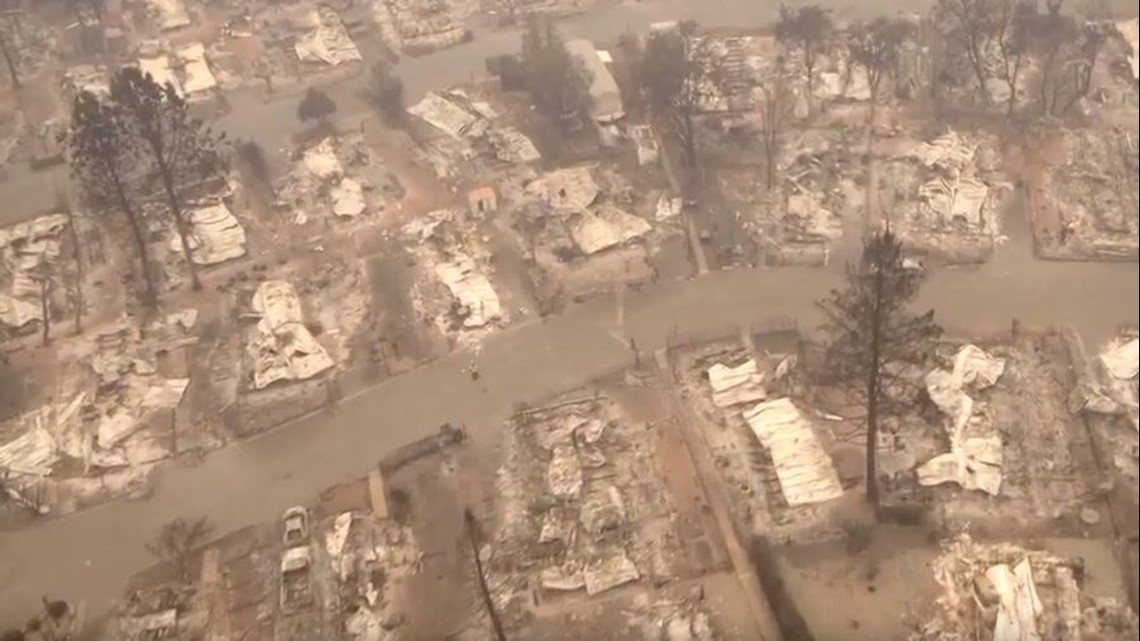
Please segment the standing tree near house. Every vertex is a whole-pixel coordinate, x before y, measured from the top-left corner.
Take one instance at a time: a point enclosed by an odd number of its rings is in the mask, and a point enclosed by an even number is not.
[[[85,274],[78,222],[79,217],[75,211],[66,192],[61,188],[57,188],[56,197],[56,209],[63,212],[68,220],[67,228],[72,260],[71,301],[74,307],[74,325],[75,335],[82,334],[82,319],[86,304],[83,287]]]
[[[760,86],[760,99],[758,106],[760,142],[765,162],[765,188],[770,190],[775,186],[777,170],[782,153],[784,133],[794,114],[795,102],[784,59],[780,56]]]
[[[201,120],[190,116],[187,103],[170,83],[160,87],[151,76],[135,68],[128,67],[117,73],[111,82],[111,98],[123,112],[129,129],[138,139],[149,169],[147,177],[161,185],[171,219],[179,236],[194,290],[201,290],[201,284],[191,245],[193,228],[184,206],[191,191],[220,177],[224,168],[223,155],[219,150],[225,136],[213,133]]]
[[[832,291],[829,297],[818,303],[826,321],[821,328],[829,338],[824,357],[826,370],[839,381],[859,387],[864,393],[866,416],[866,498],[873,511],[878,508],[880,499],[877,472],[878,433],[886,389],[896,382],[888,372],[901,365],[923,363],[942,330],[935,322],[933,310],[917,315],[908,310],[923,283],[923,272],[904,265],[901,242],[888,230],[866,238],[861,259],[857,264],[848,266],[846,288]]]
[[[812,111],[814,92],[815,69],[821,55],[825,54],[830,45],[834,30],[830,11],[814,4],[793,9],[781,4],[779,18],[776,27],[776,38],[790,51],[797,51],[806,77],[806,99],[809,115]]]
[[[529,15],[522,39],[520,59],[522,63],[525,87],[531,95],[536,107],[549,118],[566,126],[572,123],[578,123],[590,106],[589,84],[591,80],[590,75],[581,62],[572,55],[550,21]]]
[[[849,34],[849,52],[853,64],[864,72],[870,93],[868,120],[869,131],[873,129],[877,106],[882,90],[883,81],[897,70],[903,45],[913,33],[914,28],[912,24],[900,19],[877,18],[871,22],[853,25]]]
[[[298,105],[297,116],[302,123],[312,120],[316,120],[320,126],[326,125],[329,117],[337,111],[337,105],[325,92],[310,87]]]
[[[110,211],[118,211],[129,225],[141,265],[145,289],[142,298],[144,304],[152,307],[158,304],[158,293],[149,253],[143,216],[136,204],[137,190],[134,185],[136,176],[140,170],[138,141],[132,134],[122,110],[116,105],[103,102],[92,93],[84,91],[74,98],[70,128],[67,135],[68,157],[72,175],[80,187],[89,209],[98,216]]]
[[[665,121],[681,144],[685,166],[696,169],[698,161],[695,119],[710,97],[712,89],[712,66],[714,58],[706,49],[704,40],[696,39],[696,23],[684,22],[675,30],[651,33],[641,54],[637,72],[639,86],[654,114]]]

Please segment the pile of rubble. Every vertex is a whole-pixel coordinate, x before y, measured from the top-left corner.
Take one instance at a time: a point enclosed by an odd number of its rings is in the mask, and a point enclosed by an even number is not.
[[[1081,259],[1134,259],[1138,256],[1140,220],[1136,214],[1140,205],[1140,155],[1137,138],[1134,132],[1101,133],[1085,130],[1065,132],[1064,139],[1066,154],[1064,163],[1055,168],[1043,187],[1034,192],[1033,215],[1039,252],[1045,257]]]
[[[787,356],[770,357],[760,365],[755,357],[745,359],[734,366],[724,363],[737,361],[735,355],[714,356],[715,362],[706,371],[713,406],[734,426],[742,424],[754,439],[746,451],[761,445],[769,461],[779,487],[779,492],[786,506],[793,508],[826,502],[841,496],[843,491],[829,456],[815,433],[811,422],[788,397],[769,398],[769,388],[779,387],[794,365],[794,358]]]
[[[146,41],[139,48],[138,68],[151,76],[161,85],[171,84],[179,94],[192,101],[207,98],[213,95],[219,84],[207,55],[206,47],[200,42],[187,43],[172,49],[157,41]],[[75,82],[81,83],[83,88],[94,90],[101,93],[105,91],[105,70],[101,67],[84,68],[73,70]]]
[[[1085,371],[1078,374],[1078,382],[1071,401],[1070,408],[1082,411],[1091,424],[1102,433],[1111,452],[1114,466],[1129,486],[1135,487],[1140,481],[1140,421],[1138,417],[1138,400],[1140,396],[1140,379],[1137,374],[1140,367],[1140,342],[1133,332],[1109,341]]]
[[[489,277],[492,272],[489,252],[476,235],[477,218],[463,209],[448,209],[433,212],[404,226],[402,233],[410,250],[416,258],[418,277],[413,289],[413,305],[422,316],[432,319],[442,333],[456,336],[461,342],[478,342],[488,330],[506,321],[508,316]]]
[[[667,505],[654,473],[652,432],[610,415],[609,400],[601,396],[566,401],[518,415],[509,430],[506,458],[498,474],[497,489],[502,502],[498,530],[487,557],[495,600],[513,626],[532,616],[528,584],[538,589],[543,598],[565,598],[582,592],[590,597],[638,580],[645,575],[668,576],[676,560],[664,540],[646,540],[642,528],[647,518],[667,513]]]
[[[309,379],[332,368],[334,364],[333,360],[313,336],[305,324],[300,300],[293,286],[286,281],[266,281],[259,285],[252,298],[251,307],[259,319],[246,345],[252,372],[252,384],[254,389],[262,389],[278,381],[292,381]]]
[[[403,190],[397,179],[387,169],[383,162],[375,156],[359,135],[342,138],[326,138],[301,152],[299,161],[293,170],[279,179],[275,190],[276,208],[292,216],[293,223],[303,225],[320,218],[334,218],[338,220],[369,219],[386,211],[403,196]]]
[[[486,159],[499,165],[526,165],[540,160],[541,156],[531,140],[515,127],[500,122],[499,115],[488,102],[474,99],[462,90],[457,89],[441,93],[430,93],[406,111],[432,127],[435,132],[442,134],[424,142],[417,151],[424,162],[433,168],[439,179],[458,177],[461,166],[464,174],[473,173],[469,163],[476,158]]]
[[[936,369],[926,375],[926,389],[930,399],[945,416],[944,420],[950,444],[950,452],[935,457],[916,469],[919,485],[930,486],[953,481],[966,490],[979,490],[996,497],[1001,490],[1003,449],[1002,438],[997,426],[983,417],[975,415],[975,402],[968,389],[981,390],[994,385],[1005,371],[1005,361],[990,355],[974,345],[966,345],[958,351],[951,371]]]
[[[320,5],[309,12],[306,20],[308,31],[296,40],[294,47],[298,60],[303,63],[316,63],[334,67],[344,64],[363,61],[363,57],[350,36],[340,15],[332,8],[326,5]]]
[[[1049,638],[1070,641],[1089,639],[1112,641],[1136,638],[1140,624],[1130,608],[1112,598],[1089,595],[1083,589],[1084,568],[1080,559],[1071,559],[1007,544],[988,545],[974,542],[966,533],[945,544],[943,553],[932,565],[935,579],[944,592],[937,600],[937,611],[910,637],[910,641],[999,641]]]
[[[663,235],[677,230],[668,223],[675,222],[681,203],[657,193],[639,194],[629,188],[619,176],[596,165],[579,165],[550,171],[531,180],[512,180],[503,183],[504,200],[514,205],[512,225],[526,256],[539,269],[533,280],[551,283],[547,296],[588,294],[620,285],[647,281],[654,275],[648,260]]]
[[[0,328],[19,331],[42,319],[43,295],[40,279],[48,276],[44,270],[58,270],[63,240],[63,233],[69,223],[65,214],[52,214],[23,223],[0,229]]]
[[[944,256],[951,261],[973,262],[985,258],[1000,240],[998,205],[1006,186],[997,180],[997,163],[991,146],[968,141],[963,136],[952,130],[927,142],[917,142],[889,161],[884,168],[889,193],[879,202],[895,204],[883,206],[891,217],[890,222],[907,244],[923,252]]]
[[[86,366],[71,372],[59,383],[63,401],[44,406],[15,420],[6,432],[16,432],[17,437],[0,444],[0,469],[5,470],[5,487],[11,496],[35,511],[69,511],[95,500],[144,489],[146,478],[156,462],[172,456],[175,445],[170,414],[177,409],[190,382],[188,378],[166,377],[158,374],[157,355],[196,342],[197,338],[189,332],[196,322],[197,310],[189,309],[155,321],[147,329],[145,340],[128,327],[103,333],[69,345],[69,359]]]
[[[393,50],[412,55],[422,54],[457,45],[470,39],[472,33],[464,26],[464,22],[477,8],[476,3],[457,0],[372,0],[373,14],[387,45]]]
[[[399,603],[395,596],[397,588],[402,580],[418,572],[422,564],[422,555],[411,529],[386,519],[376,520],[371,513],[361,514],[342,512],[325,525],[324,545],[335,586],[326,597],[339,603],[340,607],[331,609],[345,613],[344,627],[350,638],[360,641],[380,641],[399,616]]]
[[[827,130],[807,130],[790,141],[777,169],[778,182],[771,191],[766,188],[763,174],[750,170],[723,170],[718,172],[722,190],[733,205],[750,214],[740,218],[742,226],[757,246],[760,262],[767,264],[825,264],[831,246],[842,236],[844,220],[861,220],[866,198],[863,185],[864,165],[851,153],[846,129]]]

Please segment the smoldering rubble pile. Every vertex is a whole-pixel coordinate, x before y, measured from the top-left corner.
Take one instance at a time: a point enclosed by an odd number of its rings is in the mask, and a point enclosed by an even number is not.
[[[1136,638],[1139,624],[1136,616],[1127,605],[1110,598],[1091,595],[1084,591],[1084,568],[1080,559],[1066,558],[1005,543],[990,545],[975,542],[965,533],[945,544],[943,553],[931,564],[935,579],[942,589],[935,614],[910,637],[910,641],[1001,641],[1038,639],[1120,641]]]
[[[387,171],[382,161],[375,156],[359,135],[342,138],[327,138],[299,153],[299,161],[292,171],[279,180],[276,192],[276,207],[292,216],[294,222],[303,225],[315,220],[334,218],[340,221],[372,217],[381,214],[402,196],[402,189],[395,177]]]
[[[898,198],[891,210],[891,226],[897,228],[907,244],[952,259],[976,259],[985,256],[1000,239],[997,211],[998,201],[1004,191],[1004,182],[999,186],[996,155],[988,143],[980,143],[951,130],[927,142],[918,142],[887,164],[884,173],[891,192],[887,197]]]
[[[418,273],[412,296],[417,313],[431,319],[441,331],[462,341],[478,341],[484,331],[506,321],[508,316],[491,282],[490,253],[476,237],[473,214],[461,209],[449,209],[434,212],[407,224],[402,231],[417,262]]]
[[[406,111],[429,125],[440,134],[418,146],[417,152],[426,164],[432,167],[439,179],[455,178],[472,173],[472,163],[478,161],[492,164],[480,169],[493,169],[504,164],[513,165],[526,165],[537,161],[542,157],[531,140],[515,127],[501,122],[499,115],[489,103],[473,98],[460,88],[440,93],[430,93]]]
[[[668,504],[654,470],[653,453],[656,449],[652,431],[611,414],[616,410],[604,396],[565,401],[519,414],[509,428],[505,461],[498,474],[497,487],[501,502],[496,536],[486,552],[492,590],[500,611],[511,627],[524,625],[534,617],[534,597],[540,600],[591,597],[650,576],[660,583],[676,576],[682,555],[674,535],[652,534],[648,522],[671,524]],[[713,639],[706,615],[694,613],[684,616],[675,609],[645,620],[655,626],[653,639],[670,626],[689,635],[669,638]]]
[[[1140,198],[1140,154],[1136,137],[1128,132],[1103,133],[1085,130],[1065,132],[1066,161],[1054,169],[1037,205],[1046,211],[1034,212],[1038,225],[1038,246],[1043,255],[1055,257],[1117,259],[1137,257]],[[1049,217],[1050,213],[1057,218],[1057,228],[1051,231],[1042,225],[1040,217]]]
[[[5,488],[11,497],[37,511],[69,511],[91,501],[141,489],[153,464],[172,455],[171,422],[170,412],[179,406],[190,379],[159,375],[157,363],[158,353],[172,351],[197,340],[190,332],[197,318],[196,310],[189,309],[152,322],[143,340],[129,327],[103,333],[70,346],[72,359],[86,367],[74,369],[60,384],[60,402],[46,405],[17,419],[2,432],[17,435],[0,443],[0,467],[6,475]]]

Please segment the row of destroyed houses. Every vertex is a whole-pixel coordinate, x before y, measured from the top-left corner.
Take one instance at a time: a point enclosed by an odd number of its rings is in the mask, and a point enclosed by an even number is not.
[[[121,264],[134,265],[134,256],[111,256],[117,247],[88,226],[86,216],[55,213],[0,230],[0,325],[17,360],[38,336],[45,311],[55,324],[55,364],[39,359],[30,366],[52,384],[33,395],[45,403],[27,412],[28,398],[16,414],[0,423],[0,472],[6,494],[36,511],[69,511],[126,493],[145,491],[148,475],[158,462],[185,452],[215,448],[232,436],[201,416],[215,416],[240,398],[273,401],[281,385],[320,378],[344,367],[351,352],[350,342],[369,317],[364,277],[354,261],[324,251],[323,244],[280,242],[284,238],[320,238],[332,224],[346,229],[362,221],[374,221],[400,197],[400,186],[359,138],[323,139],[297,154],[275,190],[279,208],[288,212],[279,228],[256,224],[237,180],[188,204],[190,252],[207,283],[222,293],[216,300],[172,311],[137,326],[129,301],[125,310],[108,307],[135,297],[108,287]],[[162,298],[175,295],[188,275],[177,232],[150,216],[148,231],[152,266]],[[74,238],[101,239],[83,244],[83,280],[77,284],[87,291],[86,332],[75,335],[67,323],[80,301],[73,295],[79,276],[71,266]],[[263,411],[251,400],[249,432],[289,418]],[[48,291],[41,284],[47,272],[55,285]],[[222,328],[210,331],[202,343],[203,323]],[[283,266],[269,273],[265,266],[276,261]],[[68,227],[80,220],[75,237]]]
[[[865,154],[863,137],[846,133],[864,127],[862,109],[851,116],[850,105],[866,105],[871,97],[867,77],[842,48],[833,50],[816,64],[810,86],[795,55],[769,34],[698,32],[687,50],[702,58],[704,67],[696,116],[700,143],[711,166],[724,165],[723,179],[736,184],[728,186],[754,240],[779,261],[794,260],[797,244],[824,262],[830,245],[842,234],[843,221],[861,219],[857,212],[873,200],[892,204],[892,224],[913,249],[955,262],[983,261],[1004,238],[998,213],[1014,182],[1026,183],[1038,254],[1051,258],[1125,259],[1137,256],[1138,234],[1136,204],[1140,187],[1136,175],[1139,130],[1111,126],[1106,129],[1049,127],[1037,138],[1022,142],[1029,157],[1057,144],[1063,151],[1045,171],[1011,175],[1003,169],[1003,140],[980,128],[900,130],[897,118],[889,135],[869,148],[882,167],[879,184],[871,185],[862,158]],[[1099,57],[1086,105],[1108,123],[1136,118],[1136,19],[1110,25],[1104,53]],[[773,185],[764,185],[755,167],[761,163],[735,152],[741,140],[758,140],[764,133],[766,110],[777,109],[767,88],[779,60],[788,76],[791,119],[779,133],[777,157],[762,160],[778,165]],[[620,90],[609,70],[610,54],[581,39],[566,44],[588,72],[592,114],[604,134],[625,116]],[[925,30],[917,30],[904,44],[898,69],[887,78],[895,87],[879,100],[914,97],[919,88],[934,82]],[[650,35],[679,28],[676,22],[652,25]],[[734,166],[745,167],[737,172],[753,174],[734,179]],[[1032,88],[1025,84],[1018,94],[1030,95]]]
[[[1137,477],[1137,341],[1134,328],[1106,344],[1097,356],[1086,357],[1079,340],[1064,332],[1026,339],[990,342],[985,350],[977,345],[942,346],[933,365],[900,375],[922,390],[928,409],[906,395],[903,416],[879,433],[878,473],[885,506],[907,511],[906,522],[915,523],[918,510],[948,537],[931,564],[919,564],[919,572],[931,572],[940,596],[918,616],[911,640],[1064,638],[1127,639],[1136,634],[1135,523]],[[761,537],[803,545],[848,537],[841,504],[863,480],[862,440],[854,401],[802,379],[796,350],[768,352],[717,343],[679,352],[678,367],[742,528]],[[1097,576],[1097,585],[1121,585],[1109,595],[1096,592],[1081,558],[1043,551],[1028,541],[1045,527],[1054,536],[1099,537],[1118,558],[1123,578]],[[1106,486],[1122,497],[1123,507],[1105,499]],[[892,580],[908,579],[868,579],[891,592]],[[1102,565],[1096,572],[1117,572]]]
[[[524,638],[570,638],[590,627],[607,638],[708,641],[753,639],[729,624],[733,599],[705,599],[701,585],[727,567],[719,544],[703,531],[699,516],[684,513],[683,500],[663,473],[686,474],[673,458],[665,469],[663,447],[676,418],[637,419],[626,399],[636,398],[645,382],[636,377],[572,392],[540,406],[523,408],[505,425],[503,458],[494,477],[496,517],[479,551],[491,605],[506,632]],[[265,532],[224,539],[207,552],[197,589],[200,598],[156,600],[154,591],[143,591],[122,610],[121,631],[141,639],[156,629],[178,639],[226,618],[226,629],[266,630],[287,620],[292,628],[364,641],[400,637],[410,617],[425,616],[392,596],[431,560],[412,527],[390,520],[383,477],[373,473],[366,486],[355,508],[291,509]],[[970,344],[940,350],[942,363],[913,374],[935,405],[934,423],[947,432],[931,447],[915,442],[883,442],[884,474],[901,474],[939,498],[938,510],[954,514],[953,533],[970,521],[984,531],[987,523],[1017,522],[1029,530],[1076,510],[1086,527],[1094,525],[1105,507],[1084,488],[1102,482],[1094,470],[1073,467],[1068,458],[1080,433],[997,411],[1009,394],[1031,394],[1033,403],[1069,410],[1063,387],[1042,396],[1034,381],[1050,378],[1037,357],[1045,343],[998,343],[986,349]],[[827,515],[852,490],[835,435],[842,420],[796,387],[801,374],[796,348],[751,354],[735,345],[711,344],[675,350],[676,371],[699,418],[690,428],[704,431],[745,529],[776,540],[814,541],[843,536],[842,525]],[[1012,532],[996,541],[990,536],[951,533],[929,563],[909,568],[937,586],[936,596],[911,615],[905,637],[915,641],[1049,639],[1122,641],[1135,637],[1140,622],[1103,576],[1093,577],[1081,558],[1040,549]],[[1076,413],[1113,419],[1116,474],[1128,473],[1135,489],[1136,449],[1137,340],[1134,333],[1111,342],[1085,364],[1091,373],[1078,384],[1083,404]],[[203,614],[219,564],[228,578],[229,601]],[[1048,475],[1024,474],[1024,466],[1050,462],[1024,460],[1028,451],[1053,463]],[[1054,494],[1025,493],[1027,484],[1071,484],[1074,488]],[[433,440],[433,451],[452,441],[446,430]],[[1023,434],[1011,435],[1020,419],[1032,424]],[[908,576],[875,578],[881,586]]]

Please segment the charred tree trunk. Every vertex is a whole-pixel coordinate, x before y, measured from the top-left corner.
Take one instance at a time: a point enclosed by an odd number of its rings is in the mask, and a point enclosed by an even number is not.
[[[4,58],[6,66],[15,89],[19,90],[22,86],[17,69],[8,45],[6,34],[0,33],[0,53]]]
[[[873,315],[871,319],[870,369],[867,381],[867,420],[865,482],[867,502],[873,513],[877,513],[880,500],[877,472],[877,463],[879,404],[882,346],[882,320],[883,274],[881,266],[876,273],[874,284],[875,289]]]
[[[464,516],[466,533],[471,549],[481,593],[496,636],[496,641],[506,641],[506,637],[487,584],[476,538],[477,523],[473,514],[470,509],[465,509]]]
[[[74,297],[75,312],[74,319],[74,326],[76,335],[82,334],[82,318],[85,306],[84,289],[84,281],[85,273],[82,258],[82,251],[80,245],[79,235],[77,230],[75,213],[69,204],[65,203],[64,209],[68,219],[68,228],[73,250],[73,259],[75,268]]]
[[[117,174],[111,172],[112,183],[120,210],[128,220],[136,246],[138,250],[146,288],[143,302],[150,307],[156,307],[159,299],[151,265],[145,234],[138,213],[131,204],[126,192],[126,188]]]
[[[49,345],[50,341],[51,318],[50,301],[52,290],[52,280],[50,274],[46,273],[40,275],[40,302],[42,321],[42,345],[45,347]]]
[[[177,232],[179,236],[182,249],[187,263],[193,289],[197,291],[203,289],[198,272],[198,266],[194,261],[193,254],[189,241],[190,227],[180,203],[170,168],[162,155],[162,150],[155,147],[154,152],[156,161],[161,177],[164,189],[166,193],[171,214],[174,219]]]

